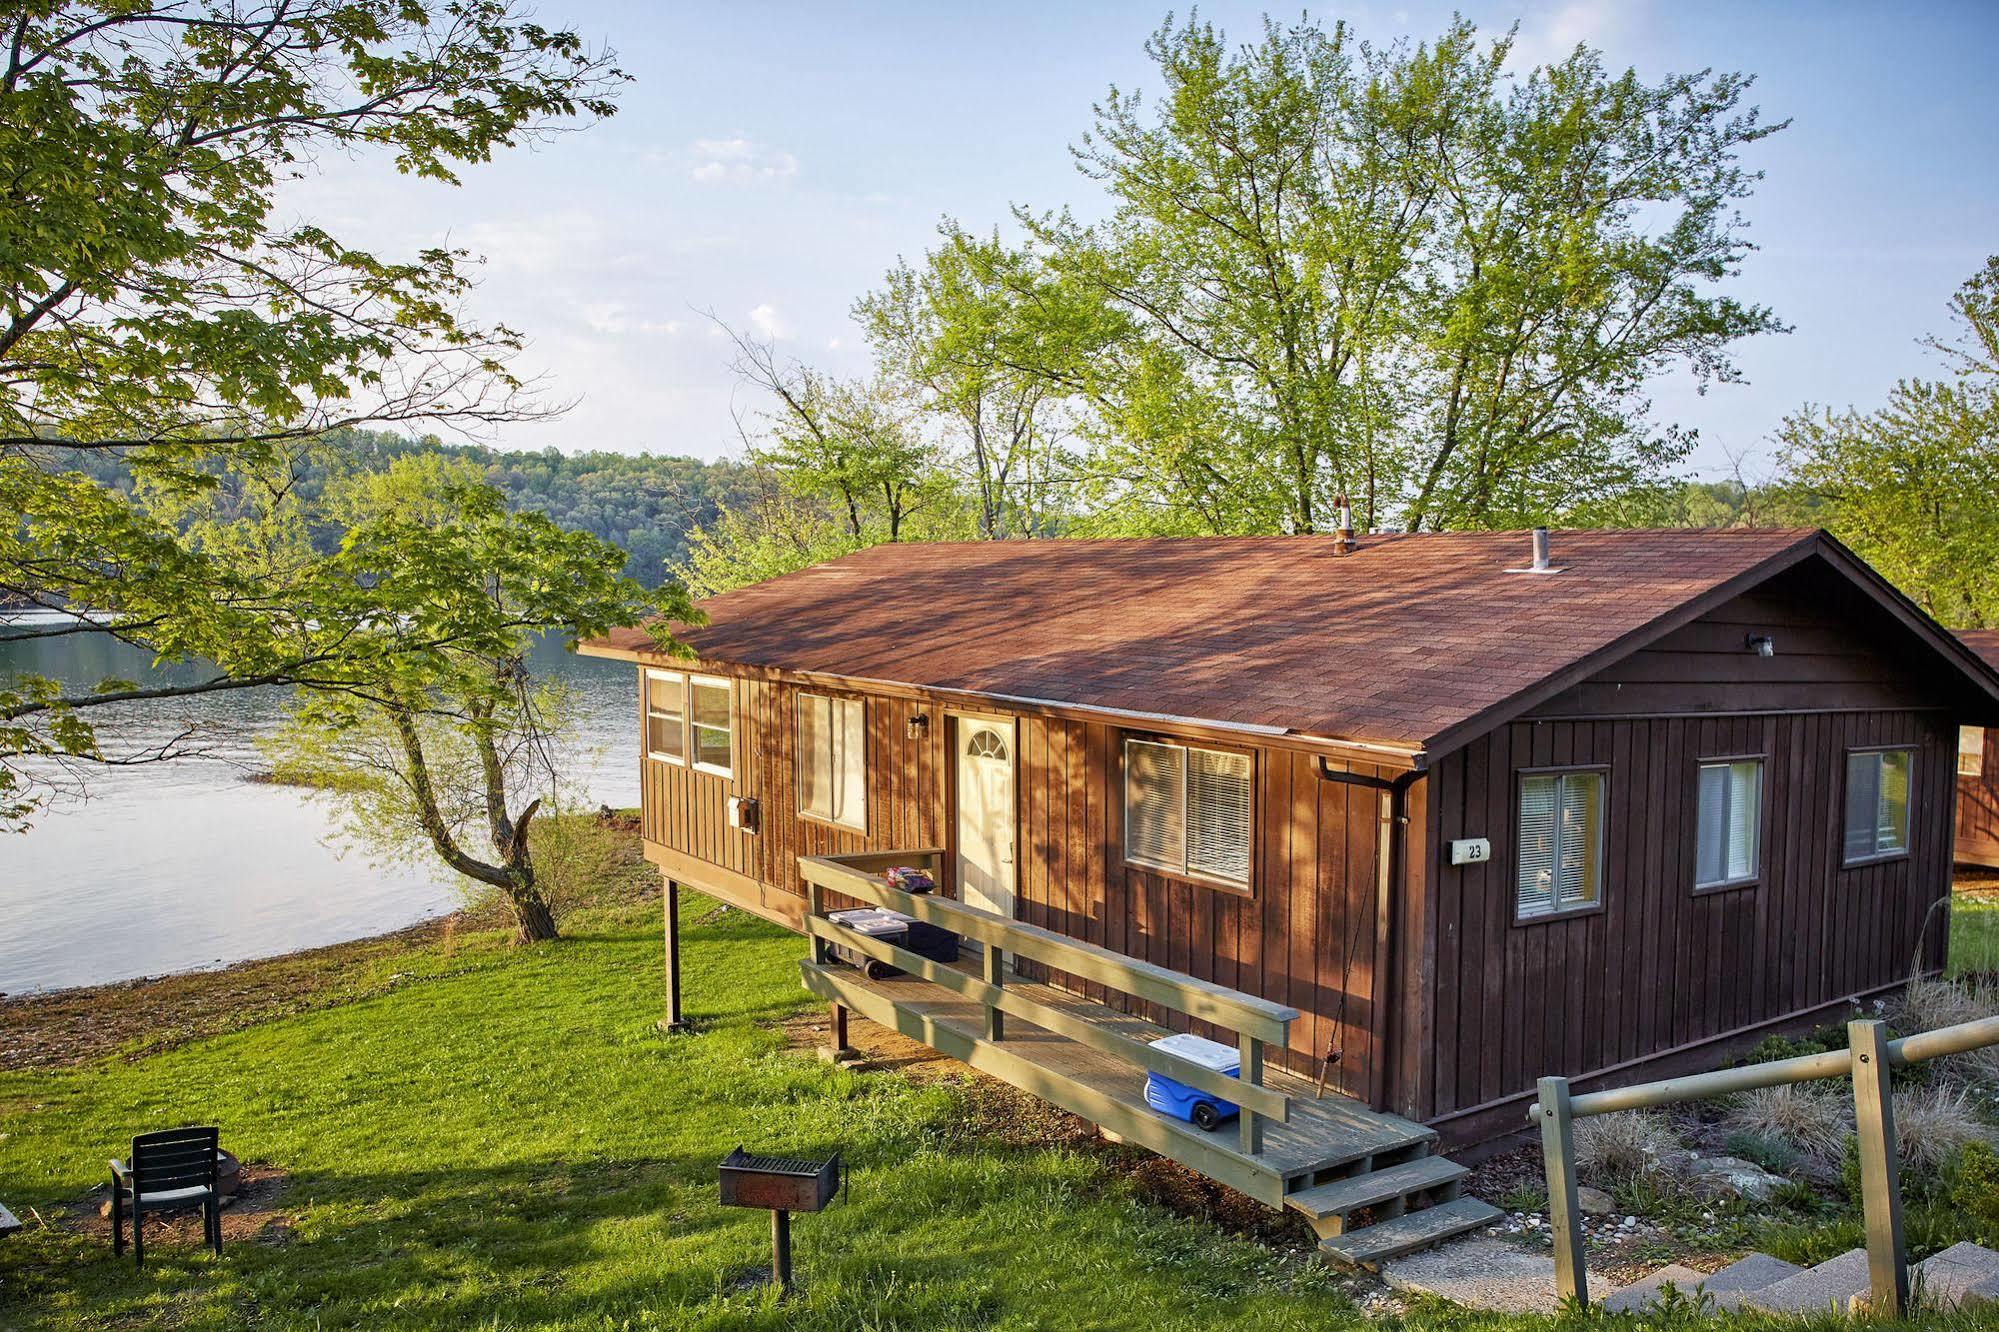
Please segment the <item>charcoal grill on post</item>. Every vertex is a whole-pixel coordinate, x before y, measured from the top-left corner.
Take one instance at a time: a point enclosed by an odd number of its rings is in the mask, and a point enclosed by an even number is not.
[[[768,1209],[772,1212],[773,1281],[784,1291],[792,1284],[789,1222],[791,1211],[815,1212],[823,1209],[837,1191],[840,1181],[840,1153],[823,1160],[751,1155],[738,1146],[719,1164],[720,1201],[723,1205]]]

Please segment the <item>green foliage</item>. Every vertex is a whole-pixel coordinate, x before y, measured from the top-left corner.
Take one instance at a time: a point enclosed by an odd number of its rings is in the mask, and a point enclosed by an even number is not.
[[[1999,627],[1999,582],[1991,574],[1999,564],[1999,515],[1990,501],[1999,484],[1999,313],[1999,255],[1959,288],[1951,304],[1958,335],[1929,342],[1947,358],[1948,378],[1899,380],[1884,405],[1868,410],[1808,406],[1786,419],[1777,432],[1790,482],[1813,498],[1829,528],[1938,619],[1953,627]]]
[[[1747,1160],[1767,1170],[1781,1174],[1796,1169],[1803,1159],[1798,1151],[1780,1139],[1768,1134],[1743,1131],[1730,1133],[1724,1140],[1723,1149],[1726,1154]]]
[[[1977,1242],[1990,1246],[1999,1244],[1999,1153],[1986,1143],[1974,1143],[1965,1148],[1949,1173],[1949,1195],[1952,1205],[1960,1211],[1974,1230]]]
[[[0,594],[18,603],[89,608],[116,618],[110,632],[166,661],[209,660],[220,673],[178,692],[301,682],[347,689],[383,663],[352,654],[436,646],[379,632],[399,583],[438,577],[441,563],[376,584],[367,546],[316,551],[296,498],[285,491],[311,441],[362,422],[500,422],[540,411],[510,368],[520,335],[462,317],[463,253],[433,248],[400,260],[353,249],[311,222],[288,223],[276,212],[278,186],[323,152],[380,151],[409,173],[452,183],[459,169],[560,121],[609,114],[620,72],[573,33],[540,25],[506,0],[309,0],[270,6],[45,0],[15,9],[0,66],[0,151],[9,189],[0,217],[0,513]],[[68,695],[30,678],[0,693],[0,827],[30,815],[37,797],[26,760],[102,759],[87,709],[159,692],[109,688]],[[553,529],[518,524],[506,538],[522,557],[560,545]],[[78,451],[115,456],[125,482],[108,486],[74,465]],[[256,521],[223,524],[217,497],[245,502]],[[561,596],[537,591],[519,604],[554,611]],[[453,612],[476,637],[478,614],[460,600]],[[589,563],[595,554],[571,543],[562,553]],[[491,541],[468,564],[503,554]]]
[[[1651,85],[1584,48],[1515,82],[1503,73],[1512,38],[1486,43],[1462,20],[1419,47],[1369,48],[1341,26],[1267,23],[1259,41],[1239,47],[1208,23],[1165,25],[1146,44],[1164,86],[1153,100],[1113,88],[1077,153],[1081,169],[1110,193],[1109,218],[1088,226],[1067,213],[1019,215],[1046,267],[1013,289],[1058,292],[1063,300],[1020,302],[1042,321],[1007,344],[1028,365],[1089,408],[1095,442],[1086,506],[1129,530],[1324,531],[1339,493],[1352,496],[1361,522],[1424,527],[1497,526],[1576,511],[1658,476],[1691,447],[1690,437],[1650,425],[1644,385],[1675,366],[1705,383],[1735,378],[1728,350],[1741,339],[1781,327],[1770,311],[1715,293],[1748,252],[1736,206],[1755,183],[1739,154],[1775,130],[1742,105],[1750,80],[1736,74],[1671,76]]]

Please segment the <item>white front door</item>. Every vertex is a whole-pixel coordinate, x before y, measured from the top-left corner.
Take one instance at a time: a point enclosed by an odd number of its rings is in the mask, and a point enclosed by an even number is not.
[[[956,865],[960,901],[1009,917],[1013,917],[1016,876],[1016,813],[1014,787],[1014,726],[1010,721],[961,715],[955,716]]]

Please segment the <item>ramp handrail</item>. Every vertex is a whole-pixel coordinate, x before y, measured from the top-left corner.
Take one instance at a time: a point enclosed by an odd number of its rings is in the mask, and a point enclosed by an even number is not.
[[[816,964],[826,965],[833,942],[952,990],[984,1006],[987,1040],[1004,1040],[1004,1015],[1012,1015],[1240,1106],[1242,1151],[1253,1154],[1262,1149],[1262,1120],[1290,1121],[1290,1098],[1263,1085],[1264,1044],[1284,1044],[1298,1010],[932,893],[913,894],[892,886],[882,876],[883,869],[905,865],[929,868],[934,876],[944,853],[928,849],[848,856],[801,856],[798,865],[808,893],[804,922]],[[1006,957],[1026,958],[1237,1033],[1240,1066],[1234,1079],[1006,987],[1003,963]],[[980,976],[843,928],[826,918],[828,892],[910,916],[983,945],[984,969]]]

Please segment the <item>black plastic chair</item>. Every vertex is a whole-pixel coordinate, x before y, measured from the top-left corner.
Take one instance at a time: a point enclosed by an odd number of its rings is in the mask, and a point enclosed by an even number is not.
[[[198,1202],[203,1211],[204,1239],[216,1255],[221,1255],[220,1200],[218,1190],[219,1129],[215,1127],[185,1127],[137,1135],[132,1141],[130,1163],[111,1161],[113,1256],[122,1255],[124,1245],[123,1224],[129,1203],[135,1265],[143,1266],[143,1215],[146,1210],[179,1210]]]

